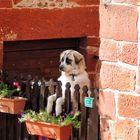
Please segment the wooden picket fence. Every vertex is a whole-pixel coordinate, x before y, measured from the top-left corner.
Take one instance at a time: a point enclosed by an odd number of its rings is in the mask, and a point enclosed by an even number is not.
[[[73,129],[70,140],[99,140],[99,120],[97,104],[98,98],[98,90],[96,89],[91,89],[92,93],[91,92],[91,97],[94,97],[94,101],[93,108],[86,108],[84,105],[84,99],[81,103],[80,101],[80,94],[83,94],[82,95],[83,99],[88,96],[87,92],[88,88],[85,86],[82,93],[79,90],[79,85],[75,85],[75,94],[74,92],[76,102],[72,105],[70,98],[70,93],[71,95],[70,89],[70,85],[68,82],[66,85],[66,96],[65,103],[63,107],[63,113],[67,113],[72,112],[73,106],[75,110],[80,110],[81,112],[81,118],[80,116],[81,125],[80,129]],[[2,74],[0,78],[4,83],[11,84],[14,82],[19,82],[20,87],[22,92],[20,96],[26,97],[29,100],[27,100],[25,109],[31,109],[38,112],[40,109],[43,110],[46,108],[47,104],[47,99],[48,97],[56,92],[58,98],[62,96],[61,83],[59,82],[55,82],[51,79],[47,82],[44,78],[40,78],[36,76],[34,78],[30,75],[26,76],[20,75],[9,76],[7,72],[6,72]],[[32,136],[28,134],[24,123],[20,124],[18,120],[19,116],[21,115],[15,115],[4,113],[0,113],[0,140],[38,140],[38,136]]]

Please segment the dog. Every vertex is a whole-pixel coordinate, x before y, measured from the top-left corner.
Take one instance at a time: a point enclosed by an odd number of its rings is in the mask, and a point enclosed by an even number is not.
[[[90,81],[88,75],[88,73],[86,71],[85,59],[83,55],[78,52],[74,50],[65,50],[67,51],[63,51],[60,55],[60,61],[59,70],[61,71],[61,75],[58,79],[58,81],[61,81],[62,85],[62,97],[58,98],[57,101],[56,98],[56,94],[52,95],[48,97],[47,112],[47,113],[51,113],[52,111],[53,103],[56,100],[56,108],[55,107],[56,116],[59,116],[62,112],[62,105],[64,104],[65,96],[65,86],[67,82],[69,82],[71,86],[71,94],[72,98],[70,99],[73,99],[74,90],[74,86],[77,84],[79,84],[80,88],[81,91],[83,87],[84,86],[88,86],[86,87],[90,88]]]

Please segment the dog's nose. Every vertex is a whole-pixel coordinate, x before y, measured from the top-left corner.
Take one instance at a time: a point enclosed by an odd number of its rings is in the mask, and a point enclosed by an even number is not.
[[[63,71],[64,70],[64,66],[63,65],[59,65],[59,70]]]

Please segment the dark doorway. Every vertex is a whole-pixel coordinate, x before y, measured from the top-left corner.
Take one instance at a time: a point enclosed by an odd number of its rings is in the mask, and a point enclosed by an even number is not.
[[[25,75],[30,74],[34,76],[34,75],[43,76],[48,79],[51,78],[52,78],[56,79],[59,75],[60,73],[58,69],[59,61],[59,57],[61,52],[67,49],[71,49],[78,50],[79,46],[79,39],[77,38],[73,38],[69,39],[56,39],[42,40],[22,41],[14,41],[4,42],[4,60],[3,67],[5,72],[6,69],[9,73],[10,74],[17,73],[17,74],[21,73]]]

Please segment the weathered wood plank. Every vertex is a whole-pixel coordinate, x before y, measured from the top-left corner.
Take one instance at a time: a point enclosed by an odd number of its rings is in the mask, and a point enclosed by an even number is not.
[[[60,53],[66,49],[65,46],[67,46],[67,49],[76,49],[78,45],[78,39],[76,38],[73,38],[69,39],[61,39],[47,40],[43,40],[23,41],[18,41],[4,42],[4,58],[3,69],[9,71],[9,73],[13,73],[13,72],[18,74],[22,73],[26,75],[31,74],[34,76],[36,75],[40,76],[44,76],[49,79],[50,78],[57,79],[60,73],[58,68],[59,63],[58,65],[60,54]]]
[[[80,140],[87,140],[87,122],[88,114],[88,110],[84,105],[84,98],[88,96],[87,92],[88,90],[88,89],[85,85],[83,88],[82,102],[81,111],[81,121],[80,136]]]
[[[7,125],[6,132],[8,135],[7,136],[7,140],[14,140],[14,128],[15,130],[14,126],[14,122],[13,119],[14,121],[14,116],[10,114],[7,114]]]
[[[40,85],[41,83],[40,88],[39,101],[39,109],[44,110],[45,108],[45,102],[46,104],[45,95],[46,88],[45,84],[45,80],[43,79],[39,82],[41,82]]]
[[[59,81],[57,82],[56,91],[56,99],[60,97],[62,97],[62,91],[61,87],[62,85],[61,81]]]
[[[71,92],[70,87],[71,87],[70,83],[68,83],[66,84],[65,97],[65,101],[64,108],[64,112],[68,114],[69,112],[70,114],[71,108]]]
[[[33,80],[33,85],[32,90],[30,94],[31,94],[31,101],[30,99],[31,105],[31,109],[33,109],[33,110],[38,112],[39,110],[39,98],[40,92],[40,88],[38,84],[38,77],[34,77],[36,78]]]
[[[0,131],[1,131],[0,135],[0,139],[5,140],[6,140],[6,125],[7,127],[6,120],[6,114],[4,113],[0,113]]]
[[[72,105],[73,107],[72,108],[75,113],[76,111],[80,110],[80,93],[79,89],[80,91],[80,86],[78,85],[79,84],[75,85],[74,89],[75,87],[74,96],[72,100]]]
[[[98,93],[97,89],[92,90],[93,92],[91,93],[91,97],[95,98],[94,99],[94,101],[93,108],[89,109],[89,113],[88,111],[89,115],[88,114],[89,118],[88,116],[88,122],[87,127],[88,125],[87,130],[87,140],[97,140],[99,139],[98,135],[99,131],[99,121],[98,108],[96,102],[97,104],[98,97]]]

